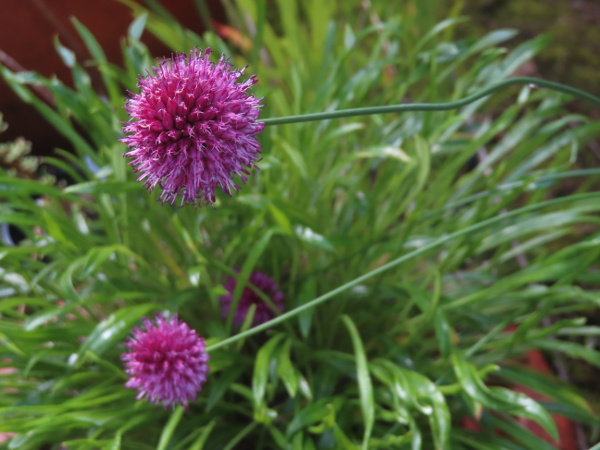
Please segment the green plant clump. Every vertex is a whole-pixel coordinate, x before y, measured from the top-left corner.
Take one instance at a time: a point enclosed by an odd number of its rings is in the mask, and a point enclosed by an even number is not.
[[[75,152],[61,151],[44,161],[67,174],[73,183],[61,187],[4,173],[0,177],[0,221],[19,229],[25,237],[17,245],[0,248],[0,435],[10,449],[358,449],[554,449],[520,420],[534,421],[552,438],[559,439],[552,414],[560,414],[584,429],[591,445],[598,436],[597,396],[552,374],[531,370],[521,358],[534,349],[569,366],[572,361],[599,370],[598,326],[586,323],[586,316],[600,304],[599,168],[580,168],[577,157],[590,139],[600,137],[600,123],[567,111],[571,96],[530,85],[512,87],[452,110],[393,113],[267,126],[259,136],[264,157],[240,192],[230,197],[218,192],[214,208],[178,207],[159,203],[160,187],[149,195],[128,164],[122,130],[125,90],[135,91],[137,76],[156,64],[139,38],[145,28],[178,52],[209,47],[260,78],[252,93],[264,98],[263,119],[352,108],[411,103],[438,103],[459,100],[505,79],[544,48],[548,40],[541,36],[508,51],[501,46],[516,34],[510,30],[497,30],[477,39],[454,40],[454,32],[464,19],[453,16],[436,24],[432,18],[436,2],[370,2],[241,0],[227,3],[235,39],[223,39],[210,30],[201,37],[182,27],[153,1],[149,10],[126,0],[137,16],[123,45],[124,66],[110,64],[89,30],[73,20],[104,80],[103,93],[93,88],[87,66],[57,40],[56,50],[72,71],[74,87],[33,73],[0,72],[23,101],[33,104],[71,143]],[[127,379],[121,359],[127,338],[143,318],[173,312],[206,340],[210,371],[196,402],[163,410],[124,386]],[[222,314],[220,303],[228,278],[238,279],[232,302],[238,301],[253,271],[269,274],[284,295],[286,316],[253,332],[248,319],[239,327]],[[31,83],[51,91],[57,106],[51,109],[32,93]]]

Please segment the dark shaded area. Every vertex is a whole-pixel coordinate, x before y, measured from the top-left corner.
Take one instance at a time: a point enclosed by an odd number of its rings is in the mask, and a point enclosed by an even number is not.
[[[513,49],[520,44],[543,34],[552,37],[549,46],[520,68],[517,75],[537,77],[570,85],[586,91],[600,97],[600,84],[597,77],[600,72],[600,0],[545,0],[541,2],[533,0],[477,0],[470,2],[464,2],[461,14],[470,19],[458,27],[459,33],[463,38],[471,38],[483,36],[490,31],[502,28],[510,28],[518,31],[518,35],[505,45]],[[587,150],[579,155],[578,165],[582,167],[597,167],[600,156],[600,141],[593,139],[587,143]],[[600,110],[585,102],[576,100],[568,103],[569,111],[583,114],[593,119],[600,119]],[[450,8],[456,3],[452,0],[440,0],[444,7],[438,10],[439,18],[446,17]]]
[[[534,71],[532,75],[572,85],[596,95],[600,95],[600,84],[597,77],[600,72],[600,0],[546,0],[542,1],[530,0],[480,0],[465,3],[463,13],[471,19],[468,23],[461,26],[469,36],[480,36],[493,29],[502,28],[513,28],[518,30],[519,34],[512,44],[517,44],[543,34],[548,34],[553,37],[550,46],[535,58],[535,66],[530,69]],[[455,2],[446,0],[448,5]]]
[[[64,65],[54,48],[53,38],[57,35],[61,43],[75,52],[78,60],[83,64],[91,58],[69,18],[75,17],[91,31],[106,53],[108,60],[122,66],[120,43],[133,19],[130,9],[116,0],[96,0],[91,2],[79,0],[2,0],[0,19],[0,63],[14,71],[29,70],[38,72],[47,77],[54,75],[62,81],[70,83],[71,79],[70,69]],[[9,141],[21,136],[32,142],[32,153],[39,155],[52,154],[55,147],[70,149],[70,145],[34,108],[21,101],[4,81],[0,79],[0,111],[9,127],[1,136],[2,141]],[[164,6],[186,27],[198,33],[203,31],[203,22],[197,10],[194,0],[163,1]],[[146,32],[142,38],[156,57],[171,53],[166,47]],[[225,14],[219,1],[206,2],[213,17],[222,22]],[[91,73],[96,90],[102,90],[99,73],[92,69]]]

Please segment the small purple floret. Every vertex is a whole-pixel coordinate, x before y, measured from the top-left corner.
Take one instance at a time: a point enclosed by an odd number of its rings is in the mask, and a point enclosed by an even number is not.
[[[145,330],[134,328],[132,337],[125,344],[130,351],[122,355],[127,374],[130,378],[124,385],[128,388],[135,389],[139,392],[137,399],[147,397],[151,403],[162,403],[167,408],[180,404],[187,408],[188,402],[195,400],[197,393],[206,379],[209,368],[207,364],[209,356],[206,352],[205,341],[193,330],[175,316],[169,319],[157,314],[154,324],[147,318],[142,319]]]
[[[239,302],[235,311],[233,321],[236,326],[240,326],[246,317],[252,304],[256,305],[256,309],[253,318],[252,327],[268,321],[275,317],[275,313],[271,307],[257,294],[250,287],[246,286],[243,291]],[[262,272],[254,271],[249,278],[249,282],[265,294],[279,311],[284,311],[284,301],[285,297],[274,280]],[[223,317],[227,317],[230,309],[233,296],[237,282],[237,278],[229,278],[224,285],[228,293],[220,298],[222,313]]]
[[[203,52],[199,49],[192,50],[189,54],[176,54],[153,68],[154,74],[149,73],[138,80],[139,94],[131,93],[125,108],[131,116],[131,120],[125,123],[124,132],[128,135],[122,140],[131,149],[124,155],[133,159],[130,163],[140,175],[138,181],[144,180],[144,186],[151,191],[158,185],[163,189],[159,200],[173,204],[179,195],[182,204],[187,203],[197,205],[215,203],[215,191],[218,185],[229,195],[241,188],[232,181],[236,174],[245,183],[252,167],[259,169],[255,163],[260,160],[260,145],[255,136],[262,132],[265,123],[255,122],[259,117],[261,101],[245,92],[258,81],[255,75],[250,76],[245,82],[237,83],[244,70],[233,70],[230,62],[223,55],[216,64],[208,59],[212,51],[208,48]]]

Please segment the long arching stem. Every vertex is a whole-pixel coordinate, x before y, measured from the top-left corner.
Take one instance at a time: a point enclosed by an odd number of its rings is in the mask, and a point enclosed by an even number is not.
[[[530,77],[515,77],[491,85],[475,94],[456,101],[447,103],[403,104],[349,109],[322,113],[318,113],[267,119],[262,121],[267,125],[279,125],[356,116],[400,112],[423,111],[441,111],[455,109],[462,107],[508,86],[515,85],[531,85],[569,94],[575,97],[592,103],[600,108],[600,98],[588,93],[572,87],[558,83]],[[451,234],[441,237],[422,247],[406,254],[341,286],[267,322],[240,333],[208,347],[206,351],[211,351],[248,337],[289,319],[308,309],[312,308],[368,279],[456,238],[482,229],[486,227],[520,214],[555,204],[600,195],[596,193],[587,193],[573,196],[554,199],[515,210],[501,216],[493,217]]]
[[[271,118],[261,120],[267,125],[279,125],[303,122],[316,121],[346,117],[389,113],[419,111],[440,111],[456,109],[464,106],[489,95],[508,86],[517,85],[531,85],[569,94],[575,97],[592,103],[600,108],[600,98],[583,91],[567,85],[531,77],[515,77],[491,85],[474,94],[454,102],[442,103],[413,103],[348,109],[328,112]]]
[[[398,265],[461,236],[468,235],[492,225],[531,211],[562,203],[600,197],[600,192],[591,192],[565,197],[561,197],[531,205],[482,221],[458,231],[441,237],[413,251],[399,257],[378,268],[364,274],[312,300],[265,323],[259,325],[207,347],[208,352],[248,337],[285,321],[297,315],[303,311],[312,308],[341,293],[365,281]]]

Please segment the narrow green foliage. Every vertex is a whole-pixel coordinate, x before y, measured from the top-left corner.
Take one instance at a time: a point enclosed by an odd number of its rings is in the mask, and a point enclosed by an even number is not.
[[[524,424],[533,423],[557,440],[556,413],[583,427],[593,445],[598,435],[599,399],[591,383],[576,383],[578,372],[596,375],[600,368],[599,329],[593,314],[600,304],[599,244],[600,169],[585,166],[588,143],[600,136],[600,122],[572,112],[572,95],[598,102],[580,90],[511,75],[549,44],[544,35],[510,49],[513,30],[491,30],[486,36],[457,39],[454,33],[468,19],[458,16],[458,6],[438,22],[438,1],[382,2],[261,1],[225,2],[231,29],[197,34],[182,27],[157,1],[119,0],[136,14],[122,45],[123,65],[112,65],[84,23],[73,21],[93,60],[79,62],[71,50],[55,39],[57,54],[72,72],[73,85],[30,72],[14,73],[0,65],[0,74],[22,100],[34,106],[72,145],[43,161],[69,182],[23,175],[34,171],[3,169],[0,175],[0,224],[15,235],[0,248],[0,433],[14,433],[4,448],[143,449],[332,449],[537,449],[554,447]],[[136,181],[121,144],[125,94],[155,62],[140,39],[148,31],[176,52],[197,46],[227,53],[234,65],[258,76],[254,94],[265,99],[261,117],[270,125],[259,135],[264,158],[237,195],[218,193],[215,208],[177,208],[161,204]],[[205,338],[210,357],[208,382],[188,409],[162,410],[124,387],[123,343],[142,317],[172,311]],[[256,290],[247,279],[255,270],[269,275],[285,295],[285,310],[269,322],[252,327],[256,306],[238,327],[232,316],[245,292]],[[220,307],[227,279],[237,278],[229,316]],[[532,355],[546,359],[550,370],[534,370],[525,362]],[[54,97],[54,109],[37,97],[33,86],[41,86]],[[92,86],[89,66],[101,72],[102,93]]]
[[[358,384],[360,395],[360,401],[364,425],[363,449],[368,449],[368,441],[372,432],[374,420],[374,410],[375,408],[373,394],[373,389],[364,348],[356,327],[349,316],[343,314],[342,319],[347,328],[351,338],[354,349]]]

